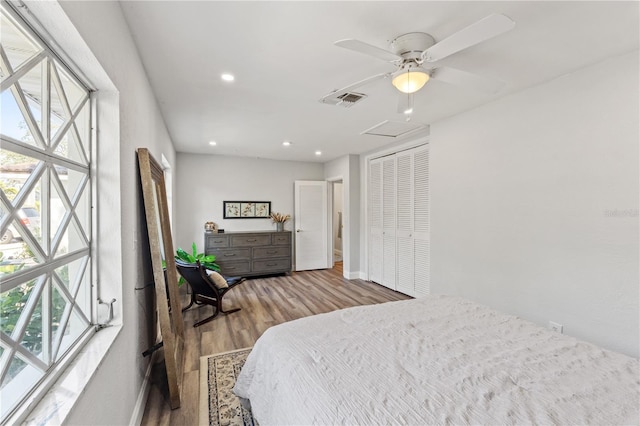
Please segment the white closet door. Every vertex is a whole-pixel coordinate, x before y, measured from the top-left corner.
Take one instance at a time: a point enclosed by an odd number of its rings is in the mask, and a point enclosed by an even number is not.
[[[429,275],[430,271],[429,201],[429,155],[427,145],[369,161],[368,192],[368,271],[370,280],[409,295],[418,297],[430,293]]]
[[[429,151],[427,146],[417,148],[413,155],[414,161],[413,171],[414,193],[414,205],[413,209],[414,215],[414,279],[415,285],[414,296],[422,296],[430,293],[430,216],[429,212],[430,208],[429,189]]]
[[[382,272],[382,284],[387,287],[396,290],[396,160],[394,155],[390,157],[385,157],[382,162],[382,222],[383,226],[382,247],[383,251]]]
[[[382,161],[377,159],[370,161],[369,166],[368,199],[368,225],[369,229],[368,242],[368,279],[377,283],[382,283],[382,205]]]
[[[414,217],[413,206],[414,208],[413,197],[414,193],[413,186],[413,156],[411,151],[404,151],[396,155],[397,174],[396,175],[396,198],[397,202],[396,211],[397,271],[397,279],[396,290],[409,295],[414,295],[414,252],[413,229]]]

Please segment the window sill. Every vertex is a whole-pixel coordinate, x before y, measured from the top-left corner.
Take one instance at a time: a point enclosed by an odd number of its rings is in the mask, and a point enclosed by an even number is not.
[[[33,397],[25,402],[24,409],[15,414],[14,418],[9,420],[9,424],[25,423],[31,425],[63,424],[65,420],[89,383],[122,329],[122,325],[116,325],[104,329],[94,334],[80,351],[75,358],[58,379],[42,398]]]

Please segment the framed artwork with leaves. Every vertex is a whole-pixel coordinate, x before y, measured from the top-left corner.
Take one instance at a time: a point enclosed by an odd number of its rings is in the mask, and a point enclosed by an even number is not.
[[[223,201],[223,219],[260,219],[269,218],[271,214],[271,201]]]

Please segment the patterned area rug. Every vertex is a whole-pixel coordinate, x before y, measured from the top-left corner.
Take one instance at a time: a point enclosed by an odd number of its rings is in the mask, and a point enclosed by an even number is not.
[[[239,373],[251,349],[247,348],[238,350],[201,357],[200,364],[200,391],[199,424],[213,426],[250,426],[257,425],[250,410],[242,405],[239,398],[232,391]]]

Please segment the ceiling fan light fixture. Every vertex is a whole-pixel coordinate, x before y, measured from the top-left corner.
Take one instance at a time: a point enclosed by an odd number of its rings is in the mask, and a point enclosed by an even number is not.
[[[430,77],[428,72],[424,68],[417,66],[408,66],[403,68],[394,74],[392,80],[392,84],[400,91],[404,93],[414,93],[421,89],[428,81]]]

